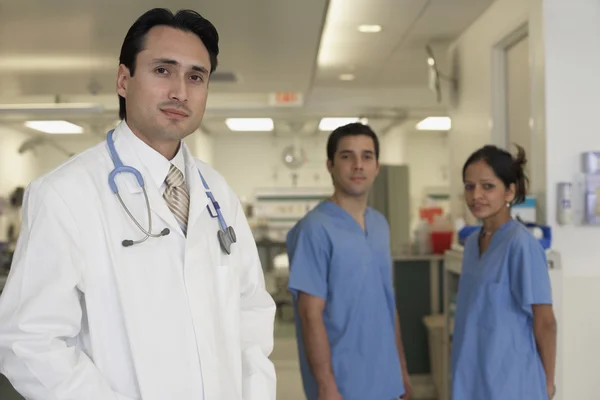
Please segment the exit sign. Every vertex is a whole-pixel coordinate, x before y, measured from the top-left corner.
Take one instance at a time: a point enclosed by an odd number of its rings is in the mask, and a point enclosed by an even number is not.
[[[270,106],[279,107],[298,107],[303,105],[303,97],[302,93],[296,92],[274,92],[269,95],[269,102]]]

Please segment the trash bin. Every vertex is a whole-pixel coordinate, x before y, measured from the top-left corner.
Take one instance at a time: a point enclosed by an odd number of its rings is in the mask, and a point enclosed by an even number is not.
[[[427,329],[429,346],[429,354],[432,378],[438,394],[441,392],[443,386],[442,377],[444,343],[443,338],[444,333],[445,315],[430,315],[424,317],[423,321]]]

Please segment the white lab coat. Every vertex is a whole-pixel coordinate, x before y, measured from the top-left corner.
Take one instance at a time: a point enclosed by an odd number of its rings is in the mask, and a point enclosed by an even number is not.
[[[223,178],[208,165],[193,159],[187,147],[183,148],[191,201],[186,239],[156,186],[147,181],[146,186],[152,211],[153,233],[167,227],[172,231],[169,235],[126,248],[120,244],[125,239],[140,239],[142,234],[128,217],[108,185],[108,176],[113,167],[105,141],[35,181],[27,188],[23,209],[23,224],[10,275],[0,301],[0,370],[26,399],[37,400],[275,400],[275,379],[274,366],[268,358],[273,345],[274,302],[265,289],[263,275],[255,243],[239,201]],[[220,205],[227,223],[234,227],[238,240],[229,256],[222,252],[217,241],[218,221],[210,216],[206,207],[208,202],[197,168],[201,170]],[[117,180],[122,198],[142,226],[148,226],[143,192],[131,176],[119,175]],[[123,123],[115,131],[115,146],[124,163],[135,167],[144,175],[148,174],[136,154],[120,136]]]

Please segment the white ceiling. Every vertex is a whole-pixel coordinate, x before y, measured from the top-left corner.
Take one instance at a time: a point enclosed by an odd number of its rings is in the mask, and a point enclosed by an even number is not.
[[[446,71],[445,54],[448,45],[491,4],[493,0],[172,0],[60,0],[0,0],[0,103],[65,102],[90,102],[104,105],[104,113],[89,115],[53,115],[100,129],[115,122],[118,105],[115,90],[115,78],[119,52],[126,31],[138,16],[152,7],[161,6],[172,9],[189,8],[197,10],[214,23],[220,34],[220,58],[218,72],[220,76],[235,75],[236,82],[212,81],[207,112],[203,128],[211,134],[227,132],[223,118],[235,116],[262,116],[275,118],[278,133],[292,132],[289,122],[303,124],[305,133],[313,133],[321,116],[366,116],[383,128],[404,119],[444,113],[444,105],[436,103],[434,94],[428,90],[425,44],[432,45],[441,69]],[[273,108],[269,103],[269,92],[290,91],[302,93],[304,99],[302,107]],[[0,115],[0,122],[20,125],[33,115]],[[382,32],[372,34],[359,33],[356,27],[361,24],[381,24]],[[340,81],[338,76],[349,72],[356,76],[355,81]]]

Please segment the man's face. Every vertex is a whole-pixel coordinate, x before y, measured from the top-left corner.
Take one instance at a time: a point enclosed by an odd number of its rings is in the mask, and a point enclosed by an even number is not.
[[[145,47],[137,56],[134,75],[123,65],[118,66],[117,92],[126,99],[127,122],[130,128],[150,141],[178,141],[197,130],[204,115],[208,92],[209,71],[211,67],[209,54],[203,43],[195,34],[164,26],[158,26],[151,29],[146,36]]]
[[[344,137],[339,140],[333,161],[328,161],[328,169],[333,179],[334,185],[337,190],[352,197],[363,197],[367,195],[379,171],[379,163],[376,158],[374,142],[371,137],[364,135],[357,135]]]

